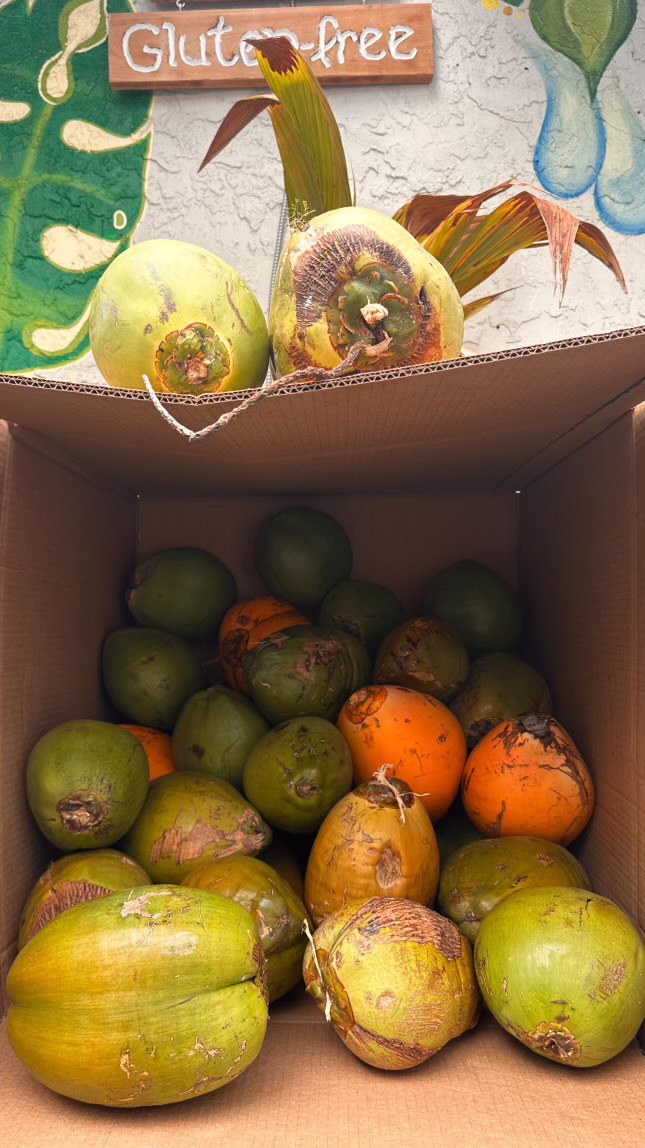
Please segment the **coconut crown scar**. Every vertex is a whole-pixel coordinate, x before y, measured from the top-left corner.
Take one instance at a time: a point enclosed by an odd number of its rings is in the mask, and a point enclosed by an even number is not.
[[[123,55],[130,69],[138,73],[155,73],[165,64],[174,69],[183,64],[190,67],[233,67],[240,63],[247,67],[258,67],[254,46],[248,41],[265,36],[286,36],[301,53],[309,55],[312,62],[319,62],[326,68],[346,64],[347,43],[355,44],[359,56],[366,61],[377,63],[389,56],[396,61],[412,61],[417,57],[418,48],[407,43],[415,34],[415,29],[405,24],[392,25],[387,30],[367,25],[359,31],[349,29],[343,30],[336,16],[326,14],[318,21],[315,42],[300,42],[296,34],[288,29],[249,29],[235,43],[224,46],[224,41],[234,30],[222,15],[213,27],[200,34],[189,49],[186,33],[179,34],[173,20],[165,20],[160,24],[141,22],[126,28],[122,42]],[[143,63],[141,57],[150,58],[150,63]]]

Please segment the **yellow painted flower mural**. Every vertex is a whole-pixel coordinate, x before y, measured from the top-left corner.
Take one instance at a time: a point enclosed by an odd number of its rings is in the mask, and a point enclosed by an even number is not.
[[[127,0],[31,0],[0,0],[0,35],[3,46],[0,67],[0,371],[29,372],[75,360],[88,349],[87,320],[92,291],[107,263],[128,243],[144,207],[146,166],[151,136],[151,95],[113,92],[108,83],[107,50],[107,13],[132,9]]]

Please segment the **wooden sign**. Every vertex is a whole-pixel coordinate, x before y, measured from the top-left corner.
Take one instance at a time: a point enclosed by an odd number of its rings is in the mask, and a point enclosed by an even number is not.
[[[243,88],[266,87],[250,40],[267,35],[288,35],[323,84],[347,85],[429,83],[433,75],[432,9],[429,3],[394,4],[362,6],[294,7],[231,10],[167,11],[160,13],[114,14],[109,17],[109,71],[111,87],[123,89],[205,88]]]

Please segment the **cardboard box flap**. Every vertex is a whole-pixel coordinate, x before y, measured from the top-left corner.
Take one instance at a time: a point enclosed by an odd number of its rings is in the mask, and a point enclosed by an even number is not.
[[[511,489],[535,476],[645,398],[645,327],[417,368],[407,368],[276,390],[203,439],[189,442],[164,421],[145,392],[128,392],[0,375],[0,417],[39,434],[87,466],[137,493],[273,492],[463,490]],[[194,430],[209,425],[257,391],[192,399],[164,395],[164,406],[183,424]]]

